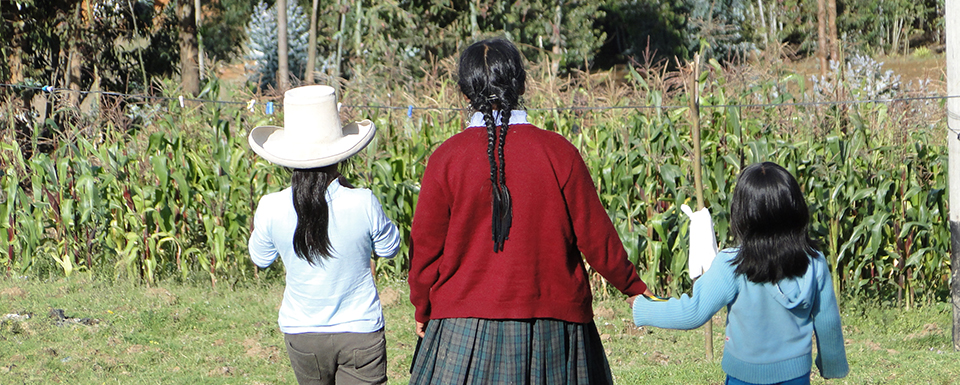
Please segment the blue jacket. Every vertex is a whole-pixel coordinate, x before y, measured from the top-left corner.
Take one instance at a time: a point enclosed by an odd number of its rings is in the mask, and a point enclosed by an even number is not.
[[[728,375],[743,381],[761,384],[781,382],[802,376],[810,372],[812,361],[812,337],[815,331],[818,354],[816,364],[823,378],[838,378],[846,376],[849,370],[846,358],[838,307],[826,261],[821,252],[812,258],[804,276],[773,283],[758,284],[748,281],[745,276],[734,273],[735,267],[731,262],[736,257],[738,248],[721,250],[707,271],[694,284],[693,296],[682,295],[663,302],[648,301],[640,297],[634,302],[633,313],[636,325],[675,329],[694,329],[704,324],[725,305],[728,311],[722,368]]]

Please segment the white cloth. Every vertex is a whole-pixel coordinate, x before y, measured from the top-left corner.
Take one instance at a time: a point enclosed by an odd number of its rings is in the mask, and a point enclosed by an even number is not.
[[[718,251],[717,243],[712,220],[709,210],[706,207],[695,212],[687,205],[683,204],[680,209],[690,218],[689,233],[689,241],[690,245],[688,263],[688,269],[691,279],[697,278],[709,269]]]
[[[343,187],[336,180],[331,183],[326,192],[329,214],[328,233],[332,248],[332,257],[324,259],[322,264],[312,265],[297,256],[293,247],[293,236],[297,223],[291,187],[260,198],[254,220],[254,229],[248,243],[251,259],[257,266],[267,267],[280,255],[286,270],[286,284],[277,322],[282,332],[292,334],[316,332],[325,333],[352,332],[367,333],[376,331],[383,327],[382,309],[370,269],[371,252],[381,257],[393,257],[400,248],[400,235],[397,228],[384,213],[378,200],[369,189],[351,189]]]
[[[526,111],[522,110],[512,110],[508,124],[508,125],[523,124],[529,124]],[[482,112],[475,112],[471,117],[468,127],[486,127]],[[499,126],[500,124],[501,115],[499,110],[493,110],[494,123]]]

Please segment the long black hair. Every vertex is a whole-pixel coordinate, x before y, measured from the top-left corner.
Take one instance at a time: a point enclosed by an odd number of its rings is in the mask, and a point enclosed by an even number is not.
[[[298,220],[293,239],[294,250],[298,257],[307,261],[312,265],[322,265],[323,260],[331,257],[332,249],[328,233],[329,215],[329,209],[326,199],[326,190],[329,184],[339,176],[336,164],[330,166],[308,169],[294,169],[291,178],[293,201]]]
[[[733,195],[730,224],[732,233],[740,242],[739,253],[732,262],[737,265],[735,271],[755,283],[776,282],[786,278],[802,276],[806,271],[810,259],[819,245],[808,234],[810,214],[798,182],[786,169],[771,161],[748,166],[739,175]]]
[[[487,153],[490,165],[490,174],[493,198],[492,233],[494,244],[494,252],[502,251],[504,243],[508,238],[512,220],[512,206],[510,193],[506,184],[504,154],[504,148],[511,111],[522,106],[521,96],[524,92],[526,75],[519,50],[509,41],[502,39],[489,39],[477,42],[469,46],[460,56],[458,72],[459,77],[458,84],[461,91],[468,99],[472,108],[482,113],[487,130],[488,144]],[[494,110],[499,110],[500,116],[499,129],[494,117]]]

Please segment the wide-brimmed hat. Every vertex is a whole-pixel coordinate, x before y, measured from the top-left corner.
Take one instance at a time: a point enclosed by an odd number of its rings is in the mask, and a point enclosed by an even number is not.
[[[323,85],[312,85],[290,89],[284,93],[283,107],[284,113],[284,126],[257,126],[248,135],[248,143],[255,152],[269,162],[292,168],[313,168],[326,166],[337,163],[357,153],[371,141],[376,131],[375,125],[369,120],[342,125],[338,110],[335,88]]]

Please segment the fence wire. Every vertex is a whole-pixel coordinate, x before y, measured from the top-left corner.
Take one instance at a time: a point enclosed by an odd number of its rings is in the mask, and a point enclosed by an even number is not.
[[[247,109],[251,109],[258,103],[266,105],[270,114],[274,106],[282,108],[282,103],[276,102],[261,102],[254,99],[246,101],[231,101],[189,98],[183,96],[173,97],[123,93],[108,91],[86,91],[48,86],[34,86],[0,83],[0,87],[26,89],[34,90],[52,94],[57,93],[77,93],[81,95],[98,94],[133,99],[167,101],[178,101],[182,108],[185,102],[205,104],[246,105]],[[784,107],[804,107],[854,105],[876,103],[891,104],[900,102],[923,101],[944,101],[955,98],[960,98],[960,95],[936,95],[930,96],[884,98],[861,100],[762,103],[708,105],[699,105],[699,109],[729,109]],[[527,111],[572,111],[635,110],[662,110],[688,108],[688,105],[629,105],[625,106],[580,106],[533,108],[528,108]],[[413,105],[401,106],[373,105],[358,105],[342,104],[342,107],[363,109],[406,110],[409,117],[416,111],[467,111],[467,108],[443,107],[421,107]],[[960,120],[960,114],[948,109],[947,114],[948,119]],[[946,128],[960,139],[960,128],[953,128],[948,124]]]

